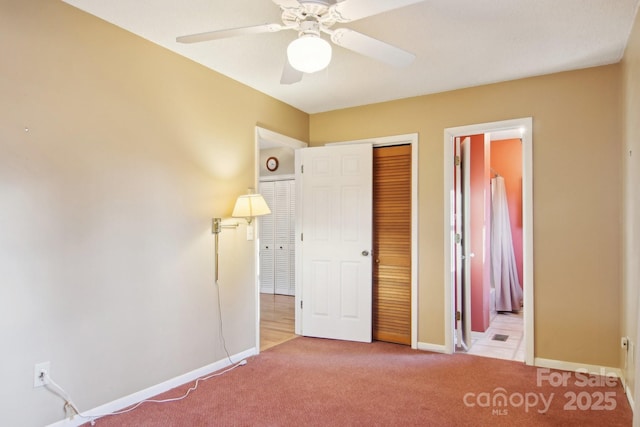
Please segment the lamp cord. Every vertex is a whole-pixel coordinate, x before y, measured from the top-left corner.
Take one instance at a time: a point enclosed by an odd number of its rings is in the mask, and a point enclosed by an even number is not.
[[[224,336],[219,285],[217,279],[215,284],[216,288],[218,311],[218,315],[220,336],[224,351],[231,366],[225,370],[220,372],[196,379],[194,383],[182,396],[174,398],[169,398],[160,400],[154,399],[148,399],[141,401],[129,408],[122,410],[100,415],[82,415],[77,409],[66,392],[49,377],[48,380],[59,390],[58,394],[65,400],[65,409],[69,407],[81,418],[90,420],[92,427],[98,419],[109,416],[124,414],[133,411],[145,403],[165,403],[177,401],[184,399],[192,392],[198,388],[199,382],[208,380],[208,379],[222,375],[238,367],[246,364],[246,360],[242,360],[237,363],[234,363],[227,348]]]
[[[230,364],[234,363],[232,360],[229,352],[226,345],[226,341],[224,335],[223,321],[221,305],[220,288],[218,280],[216,278],[215,288],[216,286],[217,297],[218,313],[219,327],[219,331],[222,344],[226,355],[228,360],[229,360]]]
[[[94,426],[97,420],[104,417],[124,414],[133,411],[145,403],[157,403],[159,404],[173,402],[182,400],[189,396],[189,394],[197,389],[200,382],[208,380],[215,377],[221,376],[238,367],[246,364],[246,360],[241,360],[241,361],[220,372],[214,373],[204,377],[197,378],[193,384],[182,396],[158,400],[159,399],[145,399],[130,407],[122,410],[104,414],[96,415],[84,415],[80,413],[76,414],[81,418],[90,420],[90,424]]]
[[[81,414],[66,391],[54,381],[47,373],[46,378],[45,387],[50,391],[62,398],[65,402],[64,409],[73,411],[72,417],[76,415],[81,418],[89,420],[91,425],[94,426],[97,420],[104,417],[123,414],[133,411],[145,403],[165,403],[177,401],[184,399],[192,392],[196,390],[200,382],[222,375],[238,367],[246,364],[246,359],[241,360],[237,363],[234,363],[227,348],[224,333],[220,293],[218,275],[218,231],[215,235],[215,282],[217,301],[220,339],[225,353],[231,366],[223,371],[196,379],[194,383],[182,396],[174,398],[169,398],[160,400],[154,399],[145,399],[130,407],[122,410],[104,414],[96,415],[85,415]]]

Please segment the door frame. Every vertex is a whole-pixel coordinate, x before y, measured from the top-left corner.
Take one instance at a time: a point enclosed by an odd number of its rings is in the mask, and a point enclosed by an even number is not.
[[[489,133],[508,130],[519,129],[521,133],[522,143],[522,202],[523,224],[523,276],[524,302],[523,315],[524,321],[525,361],[527,365],[534,365],[534,304],[533,255],[533,194],[532,190],[533,176],[533,158],[532,139],[533,122],[531,117],[454,127],[444,129],[444,168],[444,191],[443,195],[444,207],[444,302],[445,352],[454,353],[454,290],[455,259],[452,252],[455,248],[455,239],[451,223],[452,213],[452,198],[454,194],[453,176],[454,172],[454,157],[453,146],[455,137]]]
[[[309,143],[257,126],[255,128],[254,167],[255,173],[254,186],[257,190],[260,179],[260,152],[261,148],[280,147],[286,147],[295,150],[301,148],[307,147]],[[255,275],[254,279],[255,297],[255,354],[260,354],[260,323],[261,319],[259,269],[258,271],[259,259],[259,250],[258,239],[254,239],[253,243],[254,247],[254,267]],[[255,221],[255,230],[254,235],[259,237],[259,221]],[[290,179],[293,175],[285,175]],[[297,283],[296,285],[296,293],[298,292]]]
[[[456,243],[454,247],[456,255],[455,262],[456,267],[455,278],[455,292],[457,309],[462,315],[460,320],[456,319],[456,326],[457,330],[456,341],[457,346],[469,350],[471,343],[471,292],[470,288],[471,280],[471,261],[469,257],[473,256],[471,249],[471,236],[470,203],[470,152],[471,136],[454,137],[455,151],[454,155],[462,160],[455,166],[455,203],[456,207],[455,218],[455,233],[461,236],[461,244]]]
[[[411,349],[417,349],[418,341],[418,253],[418,242],[419,236],[418,219],[418,134],[415,133],[382,137],[376,137],[364,139],[335,142],[324,144],[328,146],[335,145],[366,143],[372,144],[374,148],[379,147],[407,144],[411,144],[411,181],[412,185],[411,196],[411,226],[412,230],[411,243],[411,331]],[[302,325],[299,319],[301,319],[300,305],[298,298],[302,291],[301,283],[298,275],[300,271],[298,260],[296,257],[296,313],[295,317],[296,321],[295,332],[300,335],[302,334]],[[300,218],[296,218],[297,224]]]

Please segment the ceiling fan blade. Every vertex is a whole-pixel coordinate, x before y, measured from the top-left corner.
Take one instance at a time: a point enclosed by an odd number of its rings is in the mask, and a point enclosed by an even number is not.
[[[338,45],[361,54],[397,67],[405,67],[411,64],[415,58],[415,55],[401,49],[358,32],[345,28],[340,28],[331,32],[331,40]]]
[[[424,1],[425,0],[346,0],[335,4],[330,8],[335,12],[334,14],[340,17],[337,21],[341,22],[348,22],[353,21],[371,16],[406,6]]]
[[[304,73],[300,71],[293,68],[287,59],[284,66],[280,82],[281,84],[285,84],[287,85],[299,82],[302,80]]]
[[[300,7],[300,3],[296,0],[273,0],[274,3],[282,8],[296,8]]]
[[[279,24],[265,24],[254,26],[230,29],[213,31],[195,34],[177,37],[175,41],[182,43],[193,43],[213,40],[233,37],[242,35],[255,34],[270,32],[276,32],[281,30],[287,28]]]

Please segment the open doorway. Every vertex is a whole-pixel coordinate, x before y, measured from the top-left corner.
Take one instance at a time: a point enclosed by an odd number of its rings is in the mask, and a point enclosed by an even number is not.
[[[256,126],[255,138],[256,150],[256,186],[273,212],[257,219],[256,248],[256,348],[261,351],[295,337],[295,246],[294,242],[295,222],[295,177],[294,168],[295,150],[307,146],[307,143]]]
[[[531,162],[531,142],[532,120],[528,118],[445,129],[445,256],[449,274],[445,274],[445,346],[449,352],[459,349],[474,354],[524,361],[533,365],[533,288]],[[512,278],[513,295],[511,304],[509,289],[504,290],[494,261],[492,272],[491,243],[491,220],[497,217],[493,209],[492,193],[504,182],[508,175],[510,183],[513,215],[521,217],[514,228],[520,229],[520,234],[514,232],[519,254],[517,261],[513,259],[513,269],[505,273]],[[492,145],[496,148],[493,165],[490,156]],[[513,156],[515,146],[521,157]],[[494,236],[495,242],[501,242],[501,238]],[[498,294],[499,306],[494,305]],[[501,230],[496,224],[495,230]]]
[[[456,162],[456,171],[460,168],[460,179],[456,173],[456,193],[462,193],[456,199],[456,227],[462,230],[456,253],[456,310],[471,331],[456,326],[456,351],[462,351],[475,355],[524,362],[524,334],[522,275],[522,148],[520,129],[465,136],[456,140],[460,145],[460,162]]]

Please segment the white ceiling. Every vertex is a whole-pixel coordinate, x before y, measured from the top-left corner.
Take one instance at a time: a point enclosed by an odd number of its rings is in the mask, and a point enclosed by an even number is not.
[[[326,70],[305,76],[301,82],[291,85],[281,85],[280,80],[288,43],[298,36],[294,31],[249,35],[188,45],[175,42],[177,36],[229,28],[281,22],[279,6],[267,0],[63,0],[68,3],[308,113],[314,113],[563,71],[615,63],[622,58],[640,0],[428,0],[396,10],[334,27],[348,27],[416,54],[417,58],[408,68],[398,69],[334,45],[332,62]]]

